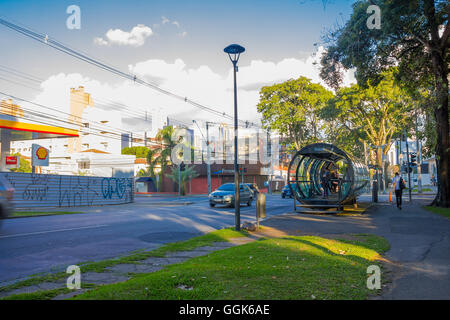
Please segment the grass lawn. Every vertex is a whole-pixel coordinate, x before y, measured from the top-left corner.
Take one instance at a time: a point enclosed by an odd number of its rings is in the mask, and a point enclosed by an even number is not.
[[[430,206],[425,206],[425,209],[434,213],[435,213],[439,214],[448,218],[450,218],[450,208],[446,208]]]
[[[34,211],[16,211],[12,213],[11,217],[26,217],[54,215],[58,215],[77,214],[84,213],[86,212],[68,211],[48,211],[44,212]]]
[[[208,255],[191,259],[183,263],[172,265],[154,273],[134,276],[131,280],[122,283],[101,286],[78,296],[74,299],[154,299],[158,300],[173,299],[293,299],[366,299],[370,293],[376,293],[366,288],[367,274],[367,267],[374,264],[381,265],[382,255],[390,246],[384,238],[373,235],[354,235],[351,240],[332,240],[314,236],[290,237],[265,239],[215,252]],[[181,243],[173,246],[169,249],[179,250],[187,245]],[[183,286],[188,289],[179,289]]]
[[[124,256],[113,259],[109,259],[95,262],[82,262],[78,263],[82,272],[104,272],[106,268],[119,264],[132,263],[139,263],[140,260],[144,260],[149,257],[163,257],[166,253],[176,251],[183,251],[192,250],[198,247],[211,245],[215,242],[225,242],[232,238],[245,237],[249,234],[245,231],[237,232],[231,229],[222,229],[211,232],[207,234],[189,239],[185,241],[169,243],[151,251],[138,250]],[[45,282],[51,282],[66,278],[68,275],[64,272],[58,272],[45,275],[37,275],[28,279],[6,286],[0,287],[0,292],[8,291]],[[57,290],[50,293],[22,294],[13,296],[22,299],[37,299],[57,293]]]

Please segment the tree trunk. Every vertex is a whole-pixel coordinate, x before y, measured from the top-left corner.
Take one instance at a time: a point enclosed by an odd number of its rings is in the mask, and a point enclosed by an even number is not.
[[[424,11],[430,30],[431,42],[430,42],[432,62],[436,86],[435,90],[437,103],[434,114],[436,119],[437,140],[436,149],[437,177],[438,183],[438,194],[433,204],[443,207],[450,207],[450,151],[448,93],[449,86],[448,79],[448,69],[446,59],[447,44],[443,44],[443,49],[439,44],[440,40],[438,34],[438,27],[435,14],[435,4],[433,0],[424,1]]]
[[[448,94],[443,99],[441,107],[435,110],[435,114],[437,126],[437,135],[436,156],[437,168],[438,190],[438,194],[436,200],[436,205],[443,207],[450,207],[450,148],[448,106]]]

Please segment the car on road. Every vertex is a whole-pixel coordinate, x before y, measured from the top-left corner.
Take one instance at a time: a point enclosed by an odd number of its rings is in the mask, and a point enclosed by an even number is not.
[[[289,184],[288,184],[284,186],[281,192],[282,199],[283,198],[287,198],[285,197],[293,198],[293,193],[292,195],[291,188],[289,186]],[[296,190],[296,184],[294,183],[291,184],[292,189]]]
[[[1,228],[2,219],[3,219],[7,218],[10,214],[12,209],[12,201],[14,190],[14,189],[7,179],[2,176],[0,176],[0,226]]]
[[[220,204],[232,207],[234,207],[235,203],[234,196],[235,192],[235,188],[234,183],[227,183],[222,185],[216,190],[209,195],[209,199],[210,207],[214,207],[216,204]],[[249,187],[245,184],[240,184],[240,189],[239,193],[240,197],[240,204],[245,203],[249,206],[251,206],[254,197],[253,193]]]

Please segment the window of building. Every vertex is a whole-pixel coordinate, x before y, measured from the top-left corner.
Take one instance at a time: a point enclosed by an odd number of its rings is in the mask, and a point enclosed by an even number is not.
[[[78,164],[79,169],[90,169],[90,162],[88,161],[80,161]]]

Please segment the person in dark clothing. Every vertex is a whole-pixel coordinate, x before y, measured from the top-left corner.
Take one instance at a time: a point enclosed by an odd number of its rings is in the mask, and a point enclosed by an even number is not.
[[[402,191],[404,187],[404,182],[402,178],[400,177],[398,172],[396,172],[393,181],[393,188],[395,193],[396,199],[396,204],[398,209],[401,210],[402,202]]]
[[[329,189],[330,173],[328,169],[325,169],[324,173],[323,173],[321,181],[322,187],[324,191],[323,192],[323,198],[324,198],[328,197],[329,193]]]

